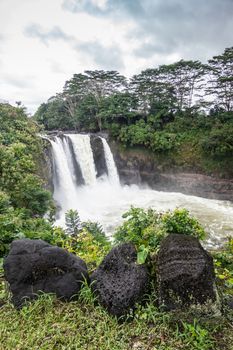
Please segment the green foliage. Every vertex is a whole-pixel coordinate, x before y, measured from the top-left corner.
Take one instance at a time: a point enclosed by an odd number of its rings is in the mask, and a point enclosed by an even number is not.
[[[232,100],[233,102],[233,47],[225,49],[223,54],[214,57],[208,61],[208,69],[210,77],[207,82],[206,93],[211,95],[215,95],[215,102],[219,109],[221,108],[227,112],[232,111],[233,105]]]
[[[212,253],[214,258],[216,276],[218,277],[218,283],[225,292],[225,293],[233,295],[233,238],[229,238],[227,243],[223,250],[215,251]]]
[[[168,212],[162,215],[161,220],[163,227],[164,230],[169,234],[173,233],[191,235],[198,238],[198,239],[203,240],[206,236],[205,232],[203,228],[198,221],[198,220],[193,217],[189,214],[188,210],[184,209],[176,209],[172,212]]]
[[[164,131],[156,132],[151,135],[149,146],[152,150],[154,152],[166,152],[175,149],[179,146],[179,138],[177,134],[164,132]]]
[[[93,236],[96,241],[102,244],[104,244],[108,241],[105,234],[103,230],[103,228],[98,222],[94,222],[89,221],[85,222],[82,222],[82,228],[87,230]]]
[[[131,242],[135,244],[138,248],[144,244],[148,245],[148,234],[144,239],[144,230],[151,226],[155,226],[158,222],[158,214],[151,209],[145,210],[140,208],[130,207],[132,208],[121,216],[126,219],[121,226],[118,227],[116,233],[114,234],[114,238],[116,243],[125,242]]]
[[[144,263],[149,255],[157,252],[159,248],[161,240],[167,235],[172,233],[181,234],[192,235],[200,239],[205,239],[205,231],[195,218],[192,217],[186,209],[176,209],[172,212],[158,213],[152,209],[144,210],[145,209],[131,207],[131,209],[123,215],[123,218],[127,219],[117,230],[114,235],[115,243],[126,242],[132,242],[136,246],[138,253],[138,263]]]
[[[195,318],[193,323],[182,322],[182,326],[183,330],[181,332],[178,327],[177,329],[177,333],[176,334],[177,338],[181,338],[184,343],[188,346],[190,350],[214,350],[215,348],[215,343],[213,338],[210,334],[208,330],[202,327],[198,324],[197,319],[196,321]]]
[[[213,128],[210,133],[207,137],[202,140],[201,146],[204,152],[211,155],[213,157],[223,157],[232,156],[233,150],[233,125],[230,125],[226,124],[219,128]]]
[[[7,104],[0,104],[0,128],[1,132],[0,141],[0,257],[8,253],[10,243],[15,239],[24,237],[37,238],[41,238],[49,241],[53,235],[53,229],[50,223],[43,218],[44,214],[50,210],[52,202],[50,193],[43,188],[43,183],[38,174],[38,165],[42,156],[43,148],[42,140],[38,137],[39,129],[37,125],[26,115],[24,109],[13,107]]]
[[[74,210],[70,209],[67,213],[66,211],[65,218],[66,230],[68,234],[75,236],[77,236],[81,228],[81,221],[77,211],[78,210]]]
[[[4,192],[0,191],[0,214],[3,214],[8,212],[10,205],[10,197]]]
[[[141,245],[140,247],[139,245],[137,256],[137,263],[140,264],[144,264],[146,260],[149,253],[149,248],[147,247],[144,246],[146,245]]]
[[[55,240],[54,243],[59,245],[70,252],[77,255],[84,260],[87,264],[89,271],[92,272],[99,264],[105,256],[109,251],[112,245],[106,240],[101,239],[100,241],[93,237],[93,236],[86,228],[82,228],[79,232],[77,236],[70,236],[66,235],[66,237],[61,239]]]
[[[77,211],[72,209],[67,212],[65,216],[66,220],[66,229],[67,235],[64,237],[63,235],[52,243],[59,245],[63,248],[75,254],[84,259],[87,264],[89,269],[92,270],[98,266],[98,265],[107,253],[111,247],[111,245],[108,240],[100,224],[96,222],[86,221],[88,222],[81,222],[80,218]]]
[[[119,138],[120,141],[125,144],[132,145],[130,146],[137,145],[147,145],[149,142],[150,134],[151,130],[149,125],[147,125],[143,119],[142,119],[137,122],[136,123],[129,126],[122,127],[120,131]]]
[[[83,303],[88,305],[92,305],[93,306],[97,304],[97,298],[94,294],[91,289],[91,285],[85,280],[83,283],[82,288],[79,295],[79,300]]]
[[[58,96],[54,98],[51,98],[47,103],[43,103],[38,109],[34,116],[34,119],[44,126],[46,130],[62,129],[63,130],[67,129],[71,129],[75,127],[75,124],[74,119],[72,119],[68,112],[64,101]]]
[[[43,189],[43,184],[37,173],[37,168],[40,157],[42,156],[43,148],[42,140],[38,137],[39,127],[27,117],[22,108],[15,108],[5,104],[0,104],[0,127],[1,131],[0,146],[0,190],[4,191],[9,197],[11,204],[14,208],[24,208],[29,216],[44,215],[49,208],[51,201],[51,195]]]

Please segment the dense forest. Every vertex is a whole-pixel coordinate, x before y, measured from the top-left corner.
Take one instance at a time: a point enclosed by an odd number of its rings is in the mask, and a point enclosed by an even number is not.
[[[214,57],[204,64],[198,61],[189,61],[181,60],[173,64],[147,69],[129,79],[115,71],[87,71],[77,74],[65,83],[63,91],[41,105],[35,114],[35,118],[39,123],[44,125],[45,130],[70,130],[94,132],[107,130],[111,136],[126,146],[143,146],[157,153],[173,153],[183,148],[192,148],[192,153],[209,157],[220,162],[225,158],[230,159],[233,151],[233,47],[225,49],[223,54]]]

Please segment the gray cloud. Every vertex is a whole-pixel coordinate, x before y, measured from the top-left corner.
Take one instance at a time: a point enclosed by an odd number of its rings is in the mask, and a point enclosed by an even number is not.
[[[14,87],[14,88],[25,89],[30,89],[34,87],[34,82],[33,84],[34,77],[24,77],[14,76],[7,74],[5,75],[3,75],[3,77],[2,81],[3,85],[10,85]]]
[[[55,26],[51,29],[46,31],[39,25],[35,23],[33,23],[25,28],[24,33],[27,37],[36,38],[38,38],[41,42],[47,46],[49,42],[49,41],[60,40],[69,41],[69,42],[74,40],[73,36],[68,35],[62,31],[60,27],[56,26]]]
[[[114,14],[114,16],[119,15],[117,14],[123,15],[127,15],[131,14],[136,16],[142,13],[143,9],[142,2],[141,0],[106,0],[105,6],[98,5],[98,1],[92,0],[63,0],[62,7],[65,10],[75,13],[82,12],[86,12],[92,15],[109,15]]]
[[[233,0],[144,0],[107,0],[104,7],[98,6],[98,2],[93,0],[63,0],[63,9],[74,13],[85,12],[93,16],[101,16],[104,18],[108,18],[125,21],[129,19],[135,23],[135,30],[125,34],[128,40],[140,38],[141,43],[133,53],[138,57],[150,57],[154,55],[159,55],[164,56],[170,54],[177,54],[185,58],[189,58],[205,60],[213,55],[220,53],[227,47],[232,46],[232,41],[233,23],[232,19],[233,9]]]
[[[94,42],[86,42],[77,44],[75,48],[78,52],[84,53],[86,55],[90,56],[99,67],[105,69],[120,69],[124,67],[124,64],[121,57],[122,56],[121,52],[119,48],[114,46],[107,47],[96,41],[92,41]]]

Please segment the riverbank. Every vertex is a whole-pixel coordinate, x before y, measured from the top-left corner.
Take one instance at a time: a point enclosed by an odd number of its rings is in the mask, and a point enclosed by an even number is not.
[[[126,148],[114,140],[110,140],[110,146],[113,153],[116,164],[119,174],[122,183],[127,185],[134,184],[147,185],[151,188],[159,191],[172,192],[179,192],[185,194],[198,196],[206,198],[233,201],[233,180],[232,169],[229,163],[229,167],[226,160],[224,167],[220,168],[220,164],[216,163],[216,168],[214,162],[209,160],[211,167],[207,167],[206,163],[208,160],[204,158],[198,161],[192,158],[191,159],[185,158],[185,154],[181,151],[179,155],[172,153],[165,155],[157,154],[143,147],[132,147]]]

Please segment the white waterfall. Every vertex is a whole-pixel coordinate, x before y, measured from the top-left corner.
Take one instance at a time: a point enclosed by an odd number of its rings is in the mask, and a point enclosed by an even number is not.
[[[61,211],[59,215],[64,218],[65,212],[71,208],[78,209],[81,194],[83,190],[89,188],[94,191],[93,186],[98,186],[96,176],[97,174],[89,135],[77,134],[63,134],[65,135],[48,138],[52,146],[54,181],[54,198],[58,205]],[[105,179],[106,185],[119,185],[119,179],[117,171],[111,151],[105,139],[102,139],[104,153],[108,175]]]
[[[66,143],[66,140],[62,139],[59,137],[55,137],[54,140],[50,139],[52,147],[53,162],[54,174],[54,198],[57,202],[62,208],[63,210],[67,210],[75,205],[76,189],[74,178],[72,173],[70,170],[69,162],[68,151]]]
[[[110,148],[106,140],[104,140],[106,139],[101,137],[101,138],[103,145],[105,158],[108,172],[108,176],[110,183],[112,183],[114,185],[118,185],[120,184],[119,177],[117,170],[112,153]]]
[[[90,142],[90,136],[88,135],[76,134],[67,134],[67,137],[71,140],[73,147],[76,159],[78,162],[80,166],[83,177],[84,180],[86,185],[91,185],[95,184],[96,180],[96,172],[94,160]]]

